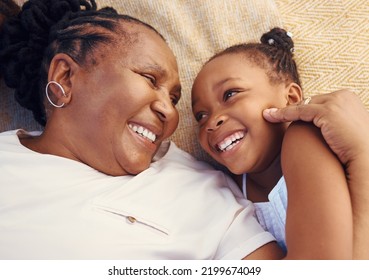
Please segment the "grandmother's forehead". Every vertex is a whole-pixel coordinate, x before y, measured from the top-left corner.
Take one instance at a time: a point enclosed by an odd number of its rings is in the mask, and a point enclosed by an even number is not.
[[[165,41],[161,34],[152,27],[143,23],[138,22],[121,20],[120,23],[121,29],[123,33],[127,33],[132,36],[132,35],[139,34],[151,34],[156,36],[160,38],[164,41]]]

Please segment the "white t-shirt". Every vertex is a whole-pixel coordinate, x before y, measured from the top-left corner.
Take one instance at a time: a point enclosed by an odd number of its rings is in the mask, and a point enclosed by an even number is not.
[[[253,206],[249,201],[245,200],[235,184],[221,172],[216,171],[206,164],[198,161],[171,143],[167,154],[137,176],[109,176],[99,172],[82,163],[57,156],[36,153],[21,145],[15,131],[0,133],[0,259],[240,259],[261,246],[273,240],[272,235],[264,231],[253,216]]]

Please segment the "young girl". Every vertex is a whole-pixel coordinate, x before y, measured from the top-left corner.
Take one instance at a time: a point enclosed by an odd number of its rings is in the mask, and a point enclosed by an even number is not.
[[[262,115],[264,109],[272,107],[282,108],[291,104],[307,103],[309,99],[304,100],[296,64],[293,58],[293,43],[291,34],[280,28],[275,28],[261,37],[261,43],[240,44],[228,48],[213,56],[202,68],[195,80],[192,91],[193,113],[199,125],[199,140],[204,150],[218,162],[229,169],[246,197],[254,203],[256,216],[264,228],[272,233],[282,248],[297,246],[308,249],[314,247],[321,248],[327,243],[344,241],[343,237],[352,233],[351,205],[345,173],[339,161],[323,140],[319,130],[310,124],[296,122],[292,124],[272,124],[265,121]],[[328,232],[332,232],[330,241],[323,237]],[[330,223],[320,222],[328,215]],[[289,201],[287,210],[287,187]]]

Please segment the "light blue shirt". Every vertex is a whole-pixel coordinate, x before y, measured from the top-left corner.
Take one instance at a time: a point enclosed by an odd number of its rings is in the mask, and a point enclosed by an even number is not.
[[[287,250],[285,236],[286,211],[287,207],[287,192],[286,185],[283,175],[275,187],[271,191],[268,196],[268,202],[260,202],[254,203],[255,209],[255,213],[256,217],[263,228],[274,236],[279,244],[286,253]],[[246,173],[243,176],[243,186],[242,190],[245,197],[247,199],[246,184]]]

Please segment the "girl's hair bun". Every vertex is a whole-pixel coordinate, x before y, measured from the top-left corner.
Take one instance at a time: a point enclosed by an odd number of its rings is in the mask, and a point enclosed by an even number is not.
[[[294,49],[294,43],[292,39],[292,34],[281,28],[276,27],[272,29],[268,32],[263,34],[260,40],[262,42],[261,43],[270,45],[282,50],[293,53]]]

